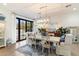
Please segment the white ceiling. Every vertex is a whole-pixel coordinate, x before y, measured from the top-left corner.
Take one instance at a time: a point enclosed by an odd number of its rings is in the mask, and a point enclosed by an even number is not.
[[[79,9],[78,5],[79,7],[79,4],[71,4],[71,7],[68,8],[64,7],[68,4],[64,4],[56,3],[58,4],[54,3],[46,3],[48,4],[40,3],[8,3],[6,6],[13,12],[20,15],[33,19],[39,18],[40,17],[40,13],[39,15],[40,11],[43,18],[45,15],[49,16],[56,15],[60,14],[58,15],[65,13],[70,13],[68,12],[73,11],[72,8],[76,8]],[[47,6],[47,7],[46,8],[46,6]],[[40,9],[41,8],[43,9]]]

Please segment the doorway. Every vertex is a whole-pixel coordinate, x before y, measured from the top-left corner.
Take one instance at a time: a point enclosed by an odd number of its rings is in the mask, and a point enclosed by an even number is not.
[[[26,40],[26,32],[32,32],[33,25],[33,21],[31,21],[24,19],[20,18],[16,18],[17,22],[16,32],[17,30],[16,35],[17,33],[17,41],[16,39],[17,42],[20,41]]]

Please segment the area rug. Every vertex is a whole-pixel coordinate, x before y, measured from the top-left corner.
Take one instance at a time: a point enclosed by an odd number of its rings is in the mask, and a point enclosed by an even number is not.
[[[17,52],[18,50],[21,54],[22,53],[27,56],[32,56],[33,54],[34,53],[32,48],[27,45],[24,45],[24,46],[17,48]]]
[[[39,52],[35,49],[34,49],[28,45],[24,45],[24,46],[17,48],[17,51],[25,55],[26,56],[47,56],[47,55],[43,53],[42,54],[40,50]],[[49,56],[55,56],[55,54],[53,53]]]
[[[17,48],[17,51],[25,55],[26,56],[38,56],[40,54],[38,52],[28,45],[24,45],[24,46]]]

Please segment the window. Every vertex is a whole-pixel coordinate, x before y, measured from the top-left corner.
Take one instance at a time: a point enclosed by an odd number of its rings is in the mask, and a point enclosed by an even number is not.
[[[32,31],[33,22],[31,21],[27,21],[27,30],[25,31],[29,32],[33,32]]]

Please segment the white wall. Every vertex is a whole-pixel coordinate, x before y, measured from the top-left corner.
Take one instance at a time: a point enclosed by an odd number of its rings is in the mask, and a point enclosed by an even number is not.
[[[74,12],[67,14],[61,16],[61,19],[62,23],[61,21],[62,25],[63,26],[68,27],[72,26],[70,27],[79,26],[79,11],[76,12]]]
[[[51,16],[50,23],[50,24],[53,23],[51,26],[54,24],[65,27],[69,27],[72,26],[70,27],[79,26],[79,11],[73,11],[69,13],[62,14],[58,15],[60,14],[53,16]]]
[[[10,39],[11,41],[11,43],[15,43],[16,41],[16,23],[15,18],[16,20],[15,14],[14,14],[5,7],[6,6],[0,5],[0,13],[1,13],[6,17],[5,22],[5,28],[6,26],[5,31],[5,38],[6,40]]]

